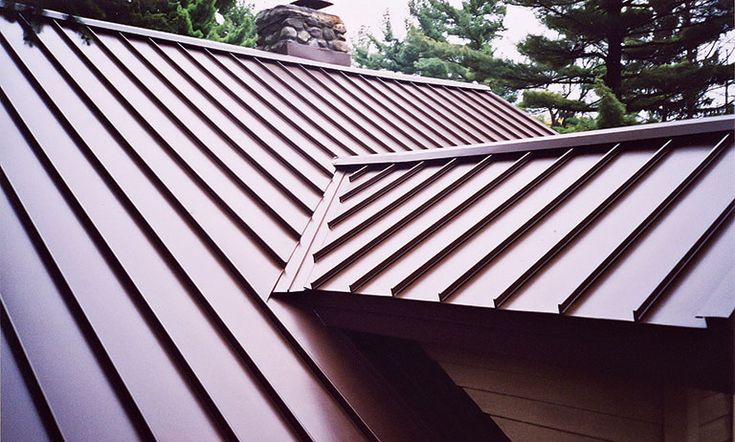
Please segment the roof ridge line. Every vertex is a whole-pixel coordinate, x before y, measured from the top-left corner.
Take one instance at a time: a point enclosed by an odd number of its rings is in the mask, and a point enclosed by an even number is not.
[[[336,158],[333,163],[338,167],[361,165],[414,162],[418,161],[487,155],[492,154],[569,148],[607,143],[612,143],[715,132],[735,130],[735,114],[642,125],[604,129],[586,132],[536,137],[513,140],[430,149],[419,151],[372,154]]]
[[[153,38],[216,50],[229,52],[251,57],[332,70],[387,79],[467,89],[490,91],[488,86],[476,83],[468,83],[445,79],[406,74],[384,70],[375,70],[350,66],[344,66],[310,60],[236,45],[149,29],[101,20],[81,17],[47,9],[42,9],[40,16],[51,19],[64,20],[71,16],[82,25],[110,31],[122,32],[139,36]],[[31,10],[27,5],[10,3],[0,0],[0,10],[14,8],[21,12]]]

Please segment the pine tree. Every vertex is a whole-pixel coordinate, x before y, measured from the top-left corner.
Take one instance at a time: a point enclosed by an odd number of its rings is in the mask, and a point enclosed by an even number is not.
[[[626,122],[625,113],[626,115],[626,107],[615,95],[613,91],[605,85],[602,81],[598,80],[595,85],[595,90],[600,98],[597,111],[596,128],[601,129],[623,126]]]
[[[687,0],[683,2],[670,0],[514,0],[515,4],[533,8],[540,21],[558,35],[555,39],[531,34],[519,46],[519,51],[530,59],[529,63],[512,65],[501,73],[513,88],[535,88],[564,87],[577,93],[577,98],[561,103],[553,97],[536,101],[533,105],[540,109],[556,106],[556,111],[575,112],[585,104],[593,103],[596,79],[601,78],[617,100],[624,104],[628,112],[637,113],[644,111],[657,119],[690,118],[697,115],[724,112],[725,106],[714,106],[708,92],[733,82],[733,64],[725,62],[718,43],[721,36],[733,29],[733,0]]]
[[[222,12],[223,22],[212,27],[206,38],[212,40],[249,47],[255,47],[257,40],[257,35],[255,21],[255,16],[253,12],[252,6],[241,3],[237,3],[226,7],[218,6],[218,10]]]
[[[384,18],[382,37],[363,32],[355,47],[354,58],[357,64],[372,69],[384,69],[406,73],[465,81],[477,81],[488,85],[502,95],[508,92],[497,79],[495,72],[505,66],[494,56],[491,42],[504,30],[502,24],[506,9],[499,0],[464,0],[460,7],[454,7],[446,0],[410,0],[409,9],[415,23],[408,24],[405,39],[396,37],[387,14]]]
[[[195,37],[203,38],[251,47],[255,45],[256,37],[252,7],[236,0],[77,0],[73,1],[63,0],[23,0],[16,2],[8,2],[4,11],[11,15],[14,8],[13,3],[21,3],[26,11],[24,15],[32,21],[44,8],[68,14],[72,23],[71,15],[108,21]],[[217,22],[217,13],[223,17],[222,23]]]

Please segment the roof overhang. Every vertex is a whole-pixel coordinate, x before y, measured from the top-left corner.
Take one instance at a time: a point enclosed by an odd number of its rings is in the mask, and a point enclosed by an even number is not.
[[[725,244],[724,227],[732,224],[732,187],[722,182],[732,158],[734,115],[462,147],[337,159],[336,175],[276,290],[278,298],[316,312],[326,325],[342,329],[453,346],[563,366],[569,366],[656,382],[733,392],[735,368],[732,351],[735,346],[731,272],[724,276],[718,287],[705,295],[707,302],[695,299],[684,307],[696,322],[669,317],[651,318],[651,305],[669,296],[661,294],[698,268],[698,259],[715,244]],[[543,158],[554,166],[577,154],[600,158],[576,180],[586,180],[608,165],[603,160],[632,152],[647,152],[646,160],[636,159],[637,168],[623,183],[600,191],[602,203],[589,206],[583,220],[560,222],[556,229],[565,233],[539,260],[540,251],[526,252],[528,270],[502,293],[515,293],[547,264],[591,226],[631,192],[641,190],[637,201],[647,201],[640,220],[617,219],[627,228],[611,254],[604,246],[590,262],[602,261],[585,280],[596,281],[627,250],[631,250],[713,169],[721,174],[717,185],[711,180],[694,195],[709,195],[718,202],[697,205],[700,221],[687,226],[693,234],[684,235],[674,227],[667,231],[669,242],[692,244],[685,250],[658,249],[667,259],[651,278],[662,278],[649,296],[637,279],[609,296],[642,302],[626,317],[599,309],[574,313],[562,302],[558,313],[536,306],[508,307],[507,298],[493,296],[509,284],[496,278],[461,300],[444,294],[436,284],[464,284],[495,260],[507,246],[519,243],[537,222],[557,209],[556,202],[574,194],[576,184],[554,191],[560,194],[516,222],[523,226],[496,230],[508,236],[495,247],[478,240],[471,252],[488,260],[434,264],[455,251],[472,242],[474,235],[497,219],[478,209],[469,221],[457,222],[471,206],[502,185],[505,175],[479,180],[472,186],[464,186],[486,162],[503,160],[520,168],[509,167],[510,175],[522,170],[524,158]],[[649,188],[639,184],[669,152],[697,152],[697,156],[680,156],[685,171],[670,180],[659,180],[661,188],[646,197]],[[527,195],[521,190],[506,190],[502,201],[486,207],[489,214],[510,212]],[[439,229],[458,232],[447,236],[449,245],[436,240],[419,253],[410,255]],[[457,195],[444,213],[420,218],[439,202],[449,201],[448,195]],[[475,165],[450,179],[448,171],[458,164]],[[464,265],[469,269],[458,278],[451,268]],[[420,289],[408,294],[403,288],[423,282]],[[382,282],[370,287],[370,282],[393,270]],[[528,182],[544,183],[554,172],[549,175]],[[549,293],[551,300],[565,293]],[[583,282],[579,294],[590,287]],[[379,248],[395,239],[392,247]],[[703,294],[690,290],[692,298]]]
[[[658,383],[733,392],[733,380],[735,337],[735,319],[707,318],[707,328],[689,328],[575,317],[563,317],[553,314],[504,310],[393,298],[381,296],[349,294],[308,289],[304,292],[275,295],[281,300],[315,312],[328,327],[425,342],[434,342],[469,350],[522,358],[533,362],[604,373],[627,378],[637,378]]]

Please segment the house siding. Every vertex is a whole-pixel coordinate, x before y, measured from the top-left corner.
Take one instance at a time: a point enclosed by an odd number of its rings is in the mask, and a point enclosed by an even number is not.
[[[695,442],[732,440],[732,424],[733,416],[732,395],[719,392],[667,387],[646,382],[587,373],[530,363],[522,360],[475,352],[426,343],[422,347],[444,368],[447,373],[513,441],[581,441],[602,440],[625,441],[678,441]]]

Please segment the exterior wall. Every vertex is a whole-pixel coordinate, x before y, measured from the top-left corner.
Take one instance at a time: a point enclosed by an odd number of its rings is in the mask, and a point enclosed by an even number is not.
[[[724,393],[695,390],[672,389],[657,385],[586,373],[575,373],[565,369],[529,363],[525,361],[465,351],[432,344],[423,344],[424,348],[445,370],[448,374],[513,441],[572,441],[576,442],[596,440],[631,441],[676,441],[695,442],[732,440],[733,397]]]
[[[695,440],[700,441],[733,441],[733,396],[728,396],[722,393],[710,392],[694,392],[695,398],[694,398],[697,413],[695,419],[696,429],[693,433],[697,434],[698,438],[694,435],[690,436],[689,441]]]

